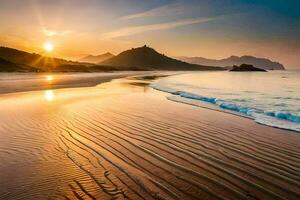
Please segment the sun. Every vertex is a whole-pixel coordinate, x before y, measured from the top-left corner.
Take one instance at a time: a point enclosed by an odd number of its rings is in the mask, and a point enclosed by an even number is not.
[[[53,51],[54,49],[54,44],[51,42],[48,41],[44,43],[43,47],[45,51],[49,53]]]

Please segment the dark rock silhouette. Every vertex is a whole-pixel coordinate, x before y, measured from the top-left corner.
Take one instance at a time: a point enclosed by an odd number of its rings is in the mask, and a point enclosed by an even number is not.
[[[254,67],[253,65],[243,64],[239,66],[234,65],[232,69],[228,71],[237,72],[245,72],[254,71],[267,72],[266,70]]]

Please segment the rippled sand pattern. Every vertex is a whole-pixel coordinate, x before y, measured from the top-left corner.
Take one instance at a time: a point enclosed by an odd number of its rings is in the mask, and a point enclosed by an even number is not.
[[[166,199],[300,199],[300,138],[298,134],[259,125],[249,120],[228,114],[198,108],[169,101],[162,95],[139,86],[111,86],[107,86],[92,88],[53,90],[49,99],[46,92],[33,92],[7,95],[0,97],[0,199]]]

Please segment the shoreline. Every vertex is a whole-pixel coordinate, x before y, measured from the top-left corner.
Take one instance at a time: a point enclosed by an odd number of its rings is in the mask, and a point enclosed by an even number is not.
[[[168,72],[160,71],[124,71],[120,72],[116,71],[114,72],[108,72],[86,73],[39,73],[41,74],[33,73],[28,74],[26,73],[17,73],[18,76],[23,76],[18,79],[2,79],[1,81],[1,76],[14,75],[13,73],[0,73],[0,96],[7,94],[25,92],[60,89],[70,88],[93,87],[103,83],[109,82],[116,79],[125,78],[129,78],[135,76],[148,77],[155,76],[161,76],[156,74],[164,74],[163,76],[174,75],[180,73],[185,73],[185,71],[166,71]],[[26,75],[30,75],[30,78],[26,77]]]
[[[127,72],[110,72],[88,73],[54,73],[30,74],[30,78],[20,79],[29,74],[18,74],[17,75],[22,76],[19,80],[11,79],[13,80],[8,79],[0,80],[0,95],[23,92],[59,89],[68,88],[91,87],[95,86],[102,83],[108,82],[115,79],[123,78],[148,72],[125,71]],[[7,75],[7,73],[0,74],[3,76]]]
[[[177,75],[183,73],[188,73],[191,71],[171,71],[167,72],[163,71],[126,71],[124,72],[110,72],[88,73],[54,73],[50,74],[46,73],[42,73],[42,76],[38,76],[38,83],[35,87],[31,88],[24,88],[23,86],[19,86],[23,88],[8,88],[5,92],[0,86],[0,97],[12,94],[36,92],[57,90],[58,89],[68,89],[85,88],[95,87],[99,85],[111,82],[111,81],[121,79],[119,80],[126,79],[133,80],[133,84],[137,86],[146,86],[154,90],[162,93],[168,101],[172,101],[181,104],[185,104],[197,108],[201,108],[209,110],[215,111],[232,115],[239,117],[248,119],[258,124],[269,127],[286,131],[294,133],[299,133],[298,131],[291,129],[279,127],[268,125],[255,121],[255,119],[249,116],[236,112],[220,108],[205,102],[197,101],[197,105],[192,102],[178,101],[177,102],[175,94],[173,99],[171,93],[149,86],[156,80],[169,76]],[[47,79],[48,76],[56,77],[49,82]],[[75,77],[79,75],[93,75],[86,77]],[[59,79],[68,77],[64,81]],[[43,85],[42,82],[46,82],[48,84]],[[142,84],[138,83],[142,80]],[[26,74],[20,73],[24,76]],[[34,72],[33,75],[37,75]]]
[[[24,88],[23,86],[17,87],[7,88],[6,90],[0,87],[0,97],[12,94],[25,93],[44,91],[50,91],[60,89],[68,89],[85,88],[95,87],[102,84],[108,83],[114,80],[123,79],[127,79],[135,81],[137,83],[131,83],[137,86],[145,86],[159,92],[163,93],[165,97],[168,101],[172,101],[181,104],[185,104],[197,108],[201,108],[209,110],[215,111],[232,115],[239,117],[248,119],[258,124],[269,127],[286,131],[294,133],[300,133],[297,131],[292,129],[273,126],[258,122],[253,118],[249,116],[236,112],[220,108],[205,102],[197,101],[197,105],[192,102],[186,102],[182,100],[176,100],[177,95],[174,95],[175,98],[171,98],[174,96],[170,93],[150,86],[155,80],[169,76],[177,75],[183,73],[188,73],[191,71],[167,71],[169,72],[161,71],[126,71],[124,72],[110,72],[88,73],[54,73],[50,74],[46,73],[42,73],[42,76],[38,76],[37,84],[33,87]],[[46,78],[50,76],[56,77],[49,82]],[[93,75],[86,77],[75,77],[79,75]],[[59,79],[68,77],[64,81]],[[45,81],[48,84],[40,84]],[[27,74],[21,73],[22,76]],[[31,74],[36,76],[36,73]],[[3,75],[7,75],[4,72]],[[140,80],[143,83],[139,83]]]

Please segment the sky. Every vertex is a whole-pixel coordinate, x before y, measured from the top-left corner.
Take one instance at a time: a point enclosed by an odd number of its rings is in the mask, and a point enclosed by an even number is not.
[[[0,46],[6,46],[32,52],[43,53],[43,43],[51,41],[55,47],[52,56],[70,59],[78,59],[89,54],[95,55],[110,52],[116,54],[128,49],[146,44],[160,52],[170,56],[196,56],[219,59],[235,55],[239,56],[248,55],[268,58],[284,64],[286,68],[295,69],[300,69],[300,0],[295,0],[0,0]]]

